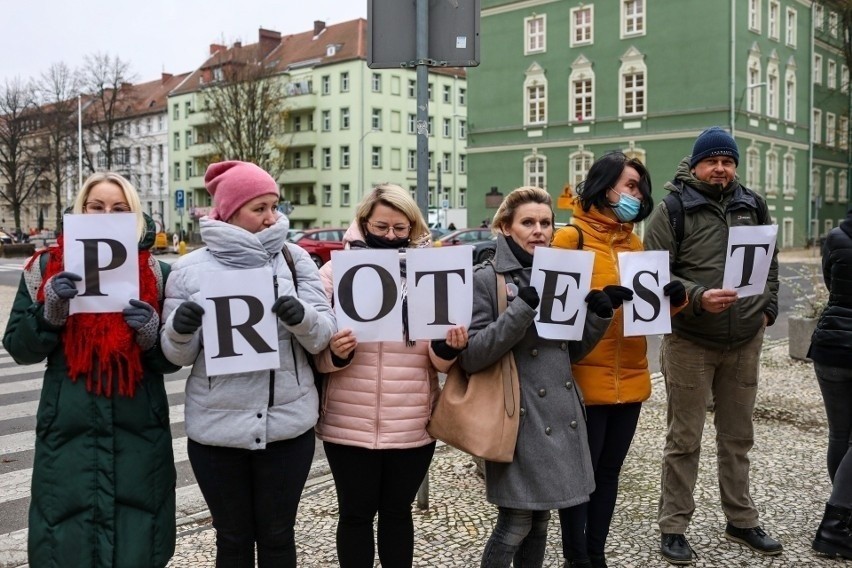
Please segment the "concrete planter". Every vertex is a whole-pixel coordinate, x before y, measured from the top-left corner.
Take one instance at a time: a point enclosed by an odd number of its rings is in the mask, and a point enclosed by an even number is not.
[[[808,360],[807,355],[811,340],[811,337],[816,326],[818,318],[809,318],[792,315],[788,317],[788,330],[789,354],[791,358],[803,360]]]

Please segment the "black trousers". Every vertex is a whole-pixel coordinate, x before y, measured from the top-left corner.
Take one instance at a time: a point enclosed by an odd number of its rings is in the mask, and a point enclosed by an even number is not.
[[[216,531],[216,568],[254,568],[254,548],[257,543],[258,568],[297,567],[294,528],[299,501],[310,469],[315,447],[315,432],[311,429],[297,438],[269,443],[263,450],[251,450],[204,445],[188,439],[188,456],[198,484],[212,515],[212,523]]]
[[[411,568],[413,561],[414,534],[411,506],[418,489],[428,470],[435,448],[434,442],[421,447],[406,449],[375,450],[324,442],[324,448],[334,479],[338,497],[339,513],[336,540],[340,568],[373,568],[375,556],[373,521],[378,514],[377,541],[379,558],[383,568]]]
[[[641,409],[641,402],[628,404],[587,406],[587,430],[592,462],[595,474],[596,487],[588,502],[569,508],[558,510],[562,529],[563,555],[566,559],[586,559],[588,555],[603,556],[617,497],[620,472],[635,433]]]

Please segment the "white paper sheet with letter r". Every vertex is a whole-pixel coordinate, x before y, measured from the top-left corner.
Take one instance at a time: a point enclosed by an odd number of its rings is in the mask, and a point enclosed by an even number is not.
[[[270,266],[250,269],[223,271],[212,273],[202,281],[200,289],[201,304],[205,311],[202,321],[202,329],[207,375],[243,373],[280,367],[277,316],[271,311],[274,300],[273,273]]]

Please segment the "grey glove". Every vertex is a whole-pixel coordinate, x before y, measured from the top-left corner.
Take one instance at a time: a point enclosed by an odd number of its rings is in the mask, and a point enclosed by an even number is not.
[[[184,334],[192,334],[201,326],[204,309],[196,303],[191,301],[185,301],[176,309],[174,317],[172,321],[172,326],[176,332]]]
[[[128,326],[136,331],[136,341],[143,351],[149,350],[156,344],[160,323],[160,318],[152,306],[140,300],[132,299],[129,302],[131,307],[123,309],[123,317]]]
[[[291,326],[298,325],[304,319],[305,311],[304,307],[296,297],[292,296],[282,296],[277,299],[273,305],[272,310],[286,325]]]
[[[82,280],[82,277],[71,272],[64,271],[52,277],[45,285],[44,290],[45,297],[44,312],[44,319],[51,325],[59,327],[64,325],[69,314],[69,300],[77,295],[78,291],[74,282]]]

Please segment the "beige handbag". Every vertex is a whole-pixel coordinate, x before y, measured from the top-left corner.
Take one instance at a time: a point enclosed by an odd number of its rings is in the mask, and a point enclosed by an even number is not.
[[[501,359],[482,371],[468,375],[456,361],[447,374],[447,378],[426,430],[431,436],[474,456],[495,462],[512,462],[519,428],[520,404],[519,378],[511,349]],[[506,282],[503,274],[497,274],[497,290],[498,312],[502,313],[507,307]]]

